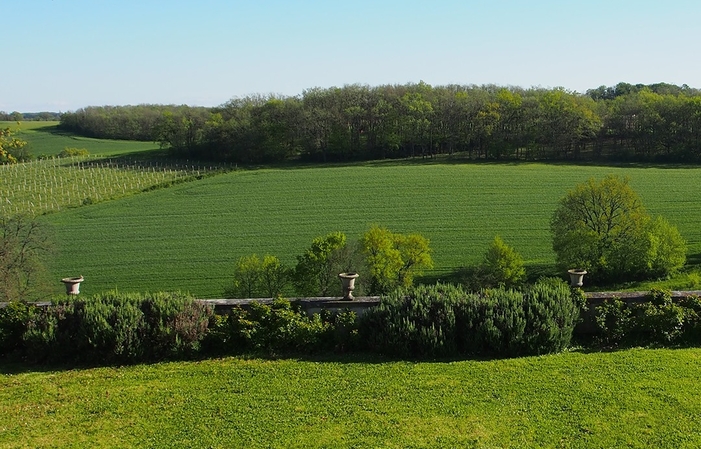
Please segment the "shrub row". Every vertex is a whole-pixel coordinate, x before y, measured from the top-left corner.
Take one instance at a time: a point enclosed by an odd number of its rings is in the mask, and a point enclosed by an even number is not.
[[[0,354],[16,354],[36,362],[131,363],[139,361],[158,360],[168,358],[179,358],[192,355],[199,351],[201,343],[207,334],[213,314],[212,309],[188,296],[177,293],[133,294],[119,294],[111,292],[96,295],[88,299],[78,298],[58,299],[52,306],[39,308],[26,303],[14,302],[0,311]]]
[[[536,284],[522,291],[507,289],[491,289],[472,294],[459,287],[450,285],[420,286],[407,290],[400,290],[383,298],[379,306],[366,312],[361,323],[362,336],[372,350],[388,354],[424,357],[466,355],[471,356],[511,356],[548,353],[560,351],[569,345],[574,328],[579,318],[580,310],[584,303],[581,294],[559,281],[545,281]]]
[[[607,345],[696,344],[701,343],[701,298],[694,296],[680,298],[673,302],[670,292],[656,289],[651,291],[647,299],[641,303],[627,303],[615,298],[607,300],[597,308],[596,319],[601,343]]]
[[[179,293],[135,294],[106,293],[87,298],[60,299],[51,306],[41,308],[15,301],[0,311],[0,356],[14,355],[35,362],[129,363],[216,354],[264,353],[268,354],[305,353],[320,351],[370,351],[397,357],[435,357],[516,356],[559,352],[568,346],[586,300],[580,290],[570,288],[560,280],[551,279],[517,290],[501,288],[470,292],[461,287],[443,284],[402,289],[383,297],[378,306],[368,310],[359,318],[352,312],[308,315],[287,300],[279,299],[268,305],[253,302],[248,308],[235,308],[226,315],[215,315],[210,307]],[[693,296],[673,302],[669,292],[653,291],[644,303],[628,304],[616,299],[604,302],[595,312],[601,342],[605,344],[666,344],[701,342],[701,299]]]

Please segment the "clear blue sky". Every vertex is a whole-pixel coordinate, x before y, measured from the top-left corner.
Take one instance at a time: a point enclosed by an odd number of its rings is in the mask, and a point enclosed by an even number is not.
[[[0,110],[25,112],[74,110],[83,106],[153,103],[213,106],[249,94],[300,95],[306,88],[339,86],[355,83],[374,85],[425,81],[431,85],[458,84],[487,84],[556,87],[582,92],[605,84],[667,82],[701,88],[701,1],[697,0],[430,0],[355,0],[351,1],[271,0],[0,0],[3,26],[2,79],[0,83]]]

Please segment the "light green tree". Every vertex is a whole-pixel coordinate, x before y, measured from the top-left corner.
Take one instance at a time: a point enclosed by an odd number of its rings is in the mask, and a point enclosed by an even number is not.
[[[553,246],[560,269],[583,268],[589,271],[596,280],[604,282],[614,280],[621,281],[667,275],[682,267],[686,256],[686,245],[676,229],[664,220],[654,220],[646,213],[638,196],[629,185],[628,179],[610,175],[599,181],[592,179],[578,185],[561,199],[551,221],[551,228],[553,235]]]
[[[258,294],[261,277],[261,272],[262,264],[260,258],[255,254],[239,257],[234,269],[233,281],[231,285],[225,292],[225,296],[237,298],[250,298],[254,297]]]
[[[289,272],[288,268],[284,266],[276,256],[266,255],[261,262],[260,271],[260,283],[262,291],[269,297],[273,298],[281,295],[289,279]]]
[[[433,263],[428,239],[416,233],[406,235],[393,233],[384,227],[372,226],[362,237],[361,244],[370,276],[370,285],[369,289],[371,293],[386,293],[400,286],[409,286],[413,283],[414,277],[421,274],[424,269],[429,269],[433,267]]]
[[[483,265],[486,274],[494,285],[502,284],[507,287],[511,287],[522,283],[525,279],[526,273],[523,258],[513,248],[508,245],[497,234],[485,253]]]

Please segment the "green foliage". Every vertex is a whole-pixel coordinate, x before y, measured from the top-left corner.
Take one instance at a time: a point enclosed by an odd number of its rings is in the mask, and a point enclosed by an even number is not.
[[[383,297],[379,306],[365,312],[361,320],[361,334],[372,350],[391,355],[422,357],[451,356],[460,354],[474,356],[492,355],[501,357],[554,352],[561,351],[569,345],[574,327],[579,317],[580,308],[570,290],[564,283],[555,284],[551,282],[537,284],[523,292],[503,288],[483,290],[479,293],[469,293],[457,286],[438,284],[434,286],[419,286],[409,289],[401,289]]]
[[[618,298],[614,298],[606,300],[596,308],[596,321],[599,331],[599,336],[602,342],[609,345],[614,344],[618,344],[629,337],[633,324],[632,312],[623,301]]]
[[[561,351],[567,348],[570,343],[575,326],[579,320],[582,309],[582,303],[579,289],[571,289],[564,281],[557,284],[547,281],[538,283],[527,288],[524,297],[525,318],[526,326],[524,332],[524,346],[527,353],[536,354]]]
[[[485,355],[502,357],[523,355],[523,342],[526,325],[523,293],[509,289],[498,288],[483,290],[479,293],[473,294],[460,304],[458,313],[459,346],[466,354],[476,356]]]
[[[656,217],[648,222],[646,232],[646,244],[644,247],[646,251],[647,270],[650,275],[658,277],[670,275],[676,272],[683,267],[686,261],[687,246],[678,229],[662,217]]]
[[[648,344],[659,344],[664,345],[684,343],[698,344],[701,340],[701,300],[697,297],[692,296],[673,300],[669,291],[655,289],[650,292],[646,301],[639,303],[626,303],[618,299],[608,300],[596,308],[596,320],[599,330],[599,337],[604,344],[613,345]]]
[[[22,150],[25,146],[27,142],[11,136],[15,133],[9,128],[0,129],[0,165],[7,164],[15,164],[24,158]]]
[[[22,338],[27,329],[27,325],[36,313],[36,307],[28,303],[21,301],[11,301],[4,307],[0,308],[0,356],[10,354],[16,351],[20,353],[23,349],[23,342]]]
[[[42,308],[32,316],[22,337],[28,359],[39,361],[71,361],[111,363],[130,363],[168,358],[180,358],[190,356],[199,351],[201,342],[206,335],[212,313],[211,309],[180,293],[122,294],[111,292],[87,298],[72,298],[55,300],[52,306]]]
[[[261,277],[261,262],[259,257],[255,254],[247,256],[242,256],[237,262],[234,269],[234,279],[232,284],[224,293],[225,297],[236,298],[253,298],[258,293]]]
[[[434,267],[428,240],[419,234],[395,234],[385,228],[374,225],[364,234],[361,240],[362,249],[366,259],[366,264],[369,270],[370,278],[370,292],[374,294],[389,292],[399,287],[408,287],[412,285],[414,277],[421,274],[424,269],[428,269]]]
[[[297,257],[297,264],[295,268],[295,286],[299,294],[306,296],[330,296],[333,291],[341,290],[337,275],[341,272],[339,256],[346,245],[346,235],[340,232],[334,232],[325,236],[315,238],[310,247],[301,255]]]
[[[407,289],[399,289],[384,297],[378,306],[365,312],[361,320],[362,337],[372,350],[389,355],[410,356],[442,356],[456,353],[456,331],[455,304],[464,299],[465,294],[459,287],[443,284],[432,286],[421,285]]]
[[[698,89],[666,84],[601,86],[583,95],[560,88],[553,89],[489,86],[432,86],[422,83],[374,87],[355,85],[325,89],[314,88],[292,97],[254,95],[230,101],[216,108],[158,105],[88,107],[62,114],[61,127],[87,136],[154,141],[190,157],[248,163],[274,162],[300,158],[317,161],[417,157],[432,157],[437,153],[453,154],[459,151],[470,158],[498,159],[603,160],[641,160],[698,162],[700,158],[696,132],[701,122],[701,96]],[[8,119],[18,114],[0,114]]]
[[[489,281],[487,285],[494,286],[503,285],[507,287],[513,287],[521,284],[525,279],[526,273],[523,258],[511,247],[504,242],[499,236],[495,236],[484,256],[483,271],[486,275],[487,280]]]
[[[560,269],[581,268],[588,270],[595,282],[631,280],[671,274],[685,263],[686,246],[678,231],[662,218],[652,220],[644,210],[639,198],[628,184],[628,180],[610,174],[599,183],[592,178],[585,183],[578,185],[561,200],[551,222],[553,237],[553,246]]]
[[[268,298],[272,298],[280,296],[289,281],[290,274],[290,270],[282,264],[276,256],[266,255],[263,259],[261,265],[261,273],[260,278],[261,288]]]
[[[322,320],[318,313],[309,318],[303,311],[293,308],[289,301],[280,298],[273,301],[271,305],[253,302],[246,308],[235,308],[228,314],[226,336],[228,343],[223,349],[228,352],[261,351],[272,353],[295,351],[308,352],[326,348],[333,347],[333,329],[331,323]]]

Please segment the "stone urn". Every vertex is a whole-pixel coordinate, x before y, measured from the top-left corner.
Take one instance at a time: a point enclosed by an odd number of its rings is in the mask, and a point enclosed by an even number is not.
[[[569,269],[568,272],[570,276],[570,285],[573,287],[583,287],[583,278],[587,273],[587,271],[583,269]]]
[[[80,283],[84,281],[83,275],[79,277],[74,277],[64,278],[60,281],[64,283],[67,295],[77,295],[81,292],[79,290]]]
[[[352,272],[346,273],[340,273],[338,276],[341,281],[344,294],[343,299],[349,301],[354,299],[352,292],[355,288],[355,280],[360,276],[356,273]]]

